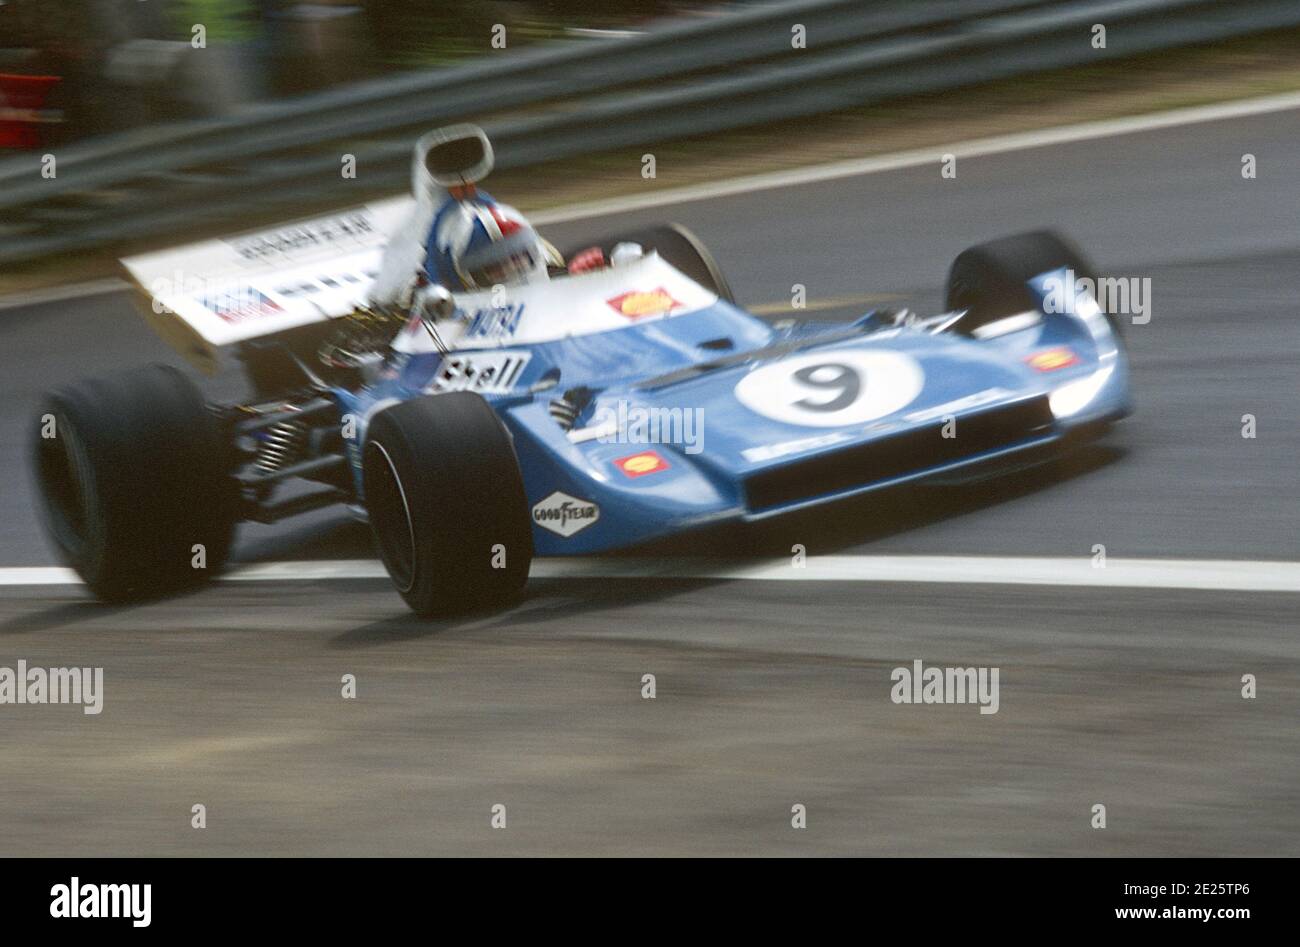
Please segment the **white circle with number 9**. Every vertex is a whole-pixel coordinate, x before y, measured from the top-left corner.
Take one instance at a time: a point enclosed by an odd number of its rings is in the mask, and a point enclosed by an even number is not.
[[[864,423],[890,415],[912,402],[923,389],[924,373],[915,358],[896,352],[831,350],[781,359],[753,370],[736,385],[735,396],[741,404],[760,415],[794,425],[817,427],[835,427]]]

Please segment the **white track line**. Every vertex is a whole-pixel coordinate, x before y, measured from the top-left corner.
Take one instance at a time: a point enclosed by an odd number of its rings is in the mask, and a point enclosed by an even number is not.
[[[971,140],[865,158],[840,161],[622,197],[568,205],[530,214],[530,221],[539,226],[796,185],[897,170],[937,162],[944,153],[970,158],[1207,122],[1253,116],[1300,108],[1300,93],[1285,93],[1224,103],[1168,110],[1123,118],[1088,122]],[[0,297],[0,310],[107,294],[127,290],[129,283],[118,279],[101,280]]]
[[[553,558],[534,561],[532,578],[581,580],[595,578],[745,580],[772,581],[911,582],[947,584],[1030,585],[1107,588],[1192,589],[1227,591],[1300,592],[1300,562],[1223,560],[1108,559],[1104,567],[1095,567],[1091,557],[1009,557],[833,555],[807,558],[804,568],[796,568],[786,559],[764,562],[676,559],[588,558]],[[382,564],[376,560],[277,561],[241,567],[221,577],[222,581],[302,582],[387,578]],[[0,586],[75,585],[79,582],[70,570],[52,567],[0,569]]]
[[[116,293],[126,289],[130,286],[126,281],[118,278],[106,278],[92,281],[58,286],[0,297],[0,310],[26,307],[58,302],[62,302]]]

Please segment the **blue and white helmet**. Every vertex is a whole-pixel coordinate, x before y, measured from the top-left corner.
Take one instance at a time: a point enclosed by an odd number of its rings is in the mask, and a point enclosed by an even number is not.
[[[439,209],[432,226],[426,256],[426,275],[430,280],[452,289],[484,289],[499,285],[517,285],[548,279],[546,246],[527,220],[513,208],[496,203],[486,194],[480,192],[464,199],[451,198]]]

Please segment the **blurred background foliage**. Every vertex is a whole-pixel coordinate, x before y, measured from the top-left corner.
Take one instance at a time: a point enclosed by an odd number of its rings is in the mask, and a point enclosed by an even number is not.
[[[494,27],[504,26],[507,49],[554,38],[588,36],[601,29],[636,29],[642,22],[666,15],[734,5],[716,0],[318,0],[310,4],[281,0],[0,0],[0,99],[4,76],[44,75],[60,77],[48,104],[63,120],[46,136],[63,140],[174,119],[227,113],[268,98],[301,93],[393,72],[448,64],[491,52]],[[191,56],[198,25],[202,25],[206,57]]]

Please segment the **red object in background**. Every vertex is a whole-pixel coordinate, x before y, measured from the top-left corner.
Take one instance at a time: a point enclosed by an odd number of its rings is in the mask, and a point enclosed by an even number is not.
[[[575,254],[568,264],[568,273],[577,274],[587,272],[604,267],[605,263],[604,254],[600,247],[590,247]]]
[[[61,77],[0,74],[0,148],[25,149],[38,147],[41,142],[40,125],[60,121],[58,111],[43,109],[45,102],[54,86],[61,81]]]

